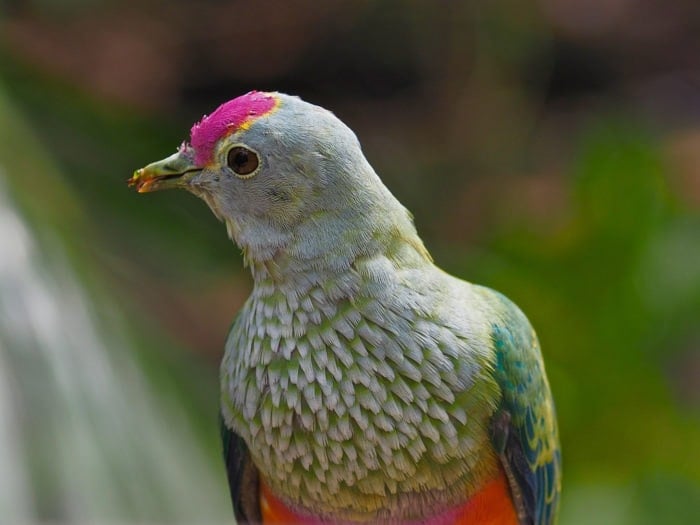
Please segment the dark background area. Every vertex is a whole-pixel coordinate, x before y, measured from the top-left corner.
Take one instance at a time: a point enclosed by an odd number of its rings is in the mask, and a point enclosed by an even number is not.
[[[190,125],[224,101],[252,89],[286,91],[332,110],[356,132],[371,163],[394,194],[414,213],[417,227],[438,264],[453,274],[500,290],[521,305],[538,331],[558,408],[564,461],[562,524],[695,523],[700,513],[700,9],[694,0],[563,0],[466,2],[442,1],[198,1],[3,1],[0,5],[0,186],[36,241],[38,263],[56,266],[46,253],[59,250],[85,293],[98,330],[104,331],[104,353],[114,357],[114,314],[119,318],[126,349],[150,396],[173,409],[191,437],[186,446],[215,489],[183,473],[179,484],[162,492],[195,503],[198,491],[218,491],[206,520],[224,520],[228,511],[217,439],[217,368],[228,326],[252,285],[236,248],[203,203],[182,192],[137,195],[124,184],[135,169],[171,153],[188,136]],[[173,510],[166,495],[141,508],[127,488],[139,468],[115,474],[108,446],[91,461],[74,461],[68,451],[24,462],[25,518],[60,523],[79,519],[171,522],[188,519]],[[35,365],[12,351],[12,328],[0,326],[12,382],[6,392],[19,426],[14,438],[29,457],[37,443],[28,421],[58,413]],[[81,511],[80,499],[64,505],[66,481],[53,473],[70,468],[92,472],[77,489],[111,494],[114,503]],[[179,464],[182,455],[139,452],[139,423],[125,422],[135,444],[121,455],[145,454],[161,469],[163,462]],[[163,421],[152,432],[169,433],[168,410],[153,402]],[[0,257],[10,260],[13,245],[0,239]],[[70,428],[73,420],[56,416],[56,429]],[[147,487],[158,492],[159,477]],[[41,371],[53,378],[53,364]]]

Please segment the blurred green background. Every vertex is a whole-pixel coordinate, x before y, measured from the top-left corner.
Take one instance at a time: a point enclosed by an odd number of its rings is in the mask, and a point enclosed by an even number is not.
[[[559,414],[565,467],[560,524],[688,524],[700,522],[700,12],[696,0],[564,0],[464,2],[372,1],[209,1],[3,0],[0,21],[0,523],[227,523],[231,515],[218,440],[217,367],[228,325],[251,287],[238,251],[203,203],[184,193],[137,195],[124,184],[134,169],[170,154],[188,134],[190,125],[221,102],[252,89],[285,91],[329,108],[356,131],[371,162],[391,190],[414,213],[417,227],[439,264],[453,274],[503,291],[521,306],[538,330]]]

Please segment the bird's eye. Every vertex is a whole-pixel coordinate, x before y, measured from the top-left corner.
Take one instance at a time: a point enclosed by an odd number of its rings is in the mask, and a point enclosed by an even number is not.
[[[228,166],[238,175],[243,177],[250,176],[257,168],[259,164],[258,155],[253,151],[241,146],[234,147],[228,152],[227,161]]]

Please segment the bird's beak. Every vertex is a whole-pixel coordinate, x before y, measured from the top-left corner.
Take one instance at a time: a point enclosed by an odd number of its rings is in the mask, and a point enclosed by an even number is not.
[[[191,153],[185,148],[181,148],[178,152],[164,159],[150,164],[143,168],[136,170],[133,175],[127,182],[130,187],[135,187],[139,193],[150,192],[169,188],[186,187],[192,178],[203,169],[194,164]]]

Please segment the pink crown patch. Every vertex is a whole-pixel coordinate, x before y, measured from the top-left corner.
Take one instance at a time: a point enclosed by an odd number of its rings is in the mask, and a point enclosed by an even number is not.
[[[211,115],[206,115],[191,128],[190,142],[195,151],[195,162],[197,166],[204,166],[212,161],[215,145],[220,139],[242,128],[244,129],[255,120],[268,114],[276,108],[279,102],[278,97],[270,93],[252,91],[222,104]]]

